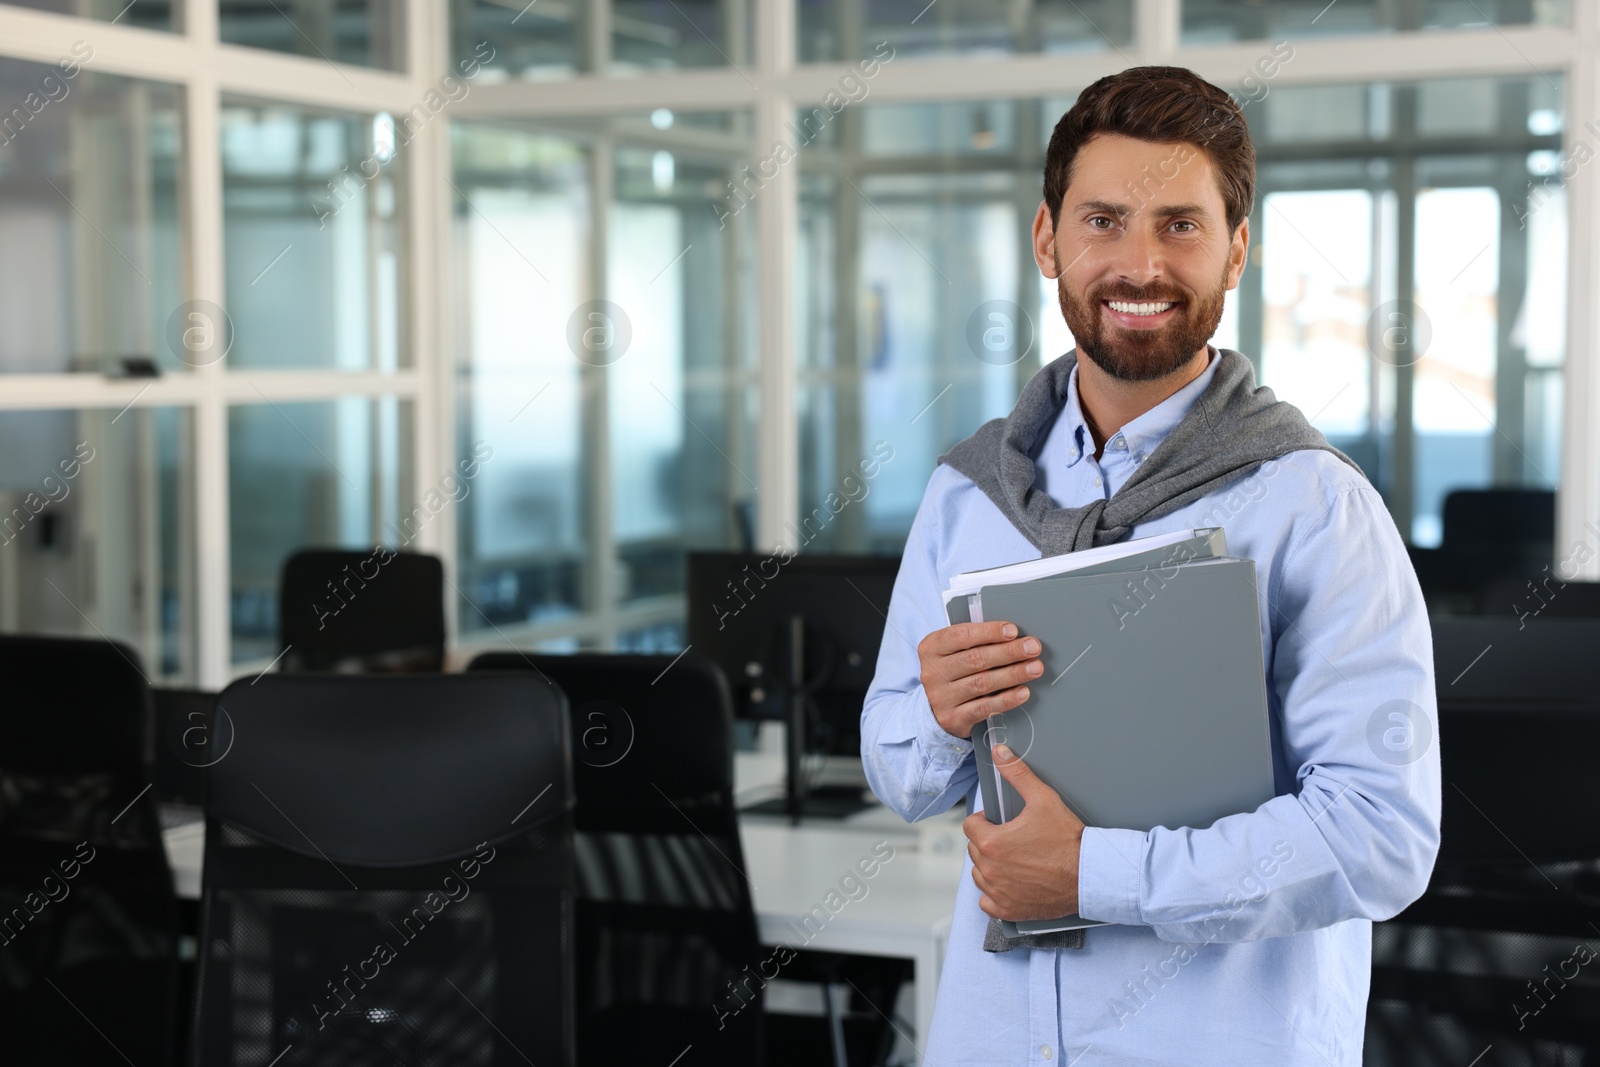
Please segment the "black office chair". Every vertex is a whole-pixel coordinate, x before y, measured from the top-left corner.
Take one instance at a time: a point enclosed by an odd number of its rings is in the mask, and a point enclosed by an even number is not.
[[[7,708],[0,745],[0,1036],[0,1060],[19,1067],[54,1064],[170,1063],[175,1032],[178,922],[172,879],[161,840],[154,800],[146,791],[147,699],[145,677],[132,649],[105,641],[0,635],[0,677],[5,679]]]
[[[153,784],[148,796],[158,803],[163,831],[203,820],[205,768],[228,755],[234,735],[226,717],[213,721],[217,693],[195,689],[154,686],[150,690],[152,718],[149,734],[154,740],[148,779]],[[193,951],[179,951],[177,1003],[186,1009],[193,1003],[197,968]],[[183,947],[198,944],[200,911],[198,900],[179,898],[177,905]],[[178,1062],[187,1056],[188,1025],[178,1027]]]
[[[1533,705],[1582,704],[1600,694],[1600,619],[1567,619],[1470,616],[1466,617],[1438,617],[1431,620],[1436,687],[1441,702],[1494,702]]]
[[[155,686],[150,689],[152,721],[150,735],[153,740],[152,760],[148,776],[153,783],[152,795],[160,803],[198,809],[203,805],[204,768],[226,755],[232,740],[231,728],[227,723],[212,724],[216,693],[204,690]]]
[[[1550,490],[1517,488],[1459,489],[1446,494],[1442,511],[1441,542],[1437,550],[1408,545],[1408,551],[1431,612],[1471,614],[1479,611],[1485,589],[1502,579],[1542,576],[1544,567],[1552,564],[1555,520],[1555,496]]]
[[[1443,791],[1442,837],[1433,877],[1425,895],[1393,920],[1375,925],[1367,1046],[1368,1064],[1445,1065],[1478,1055],[1492,1043],[1500,1063],[1595,1062],[1600,1055],[1600,977],[1564,962],[1577,942],[1592,944],[1600,927],[1600,812],[1593,798],[1593,753],[1600,750],[1600,660],[1594,654],[1600,623],[1496,619],[1434,619]]]
[[[531,676],[332,676],[274,674],[232,684],[218,698],[237,730],[229,755],[209,768],[201,955],[192,1067],[330,1065],[342,1067],[573,1064],[571,756],[566,703],[561,691]]]
[[[1447,494],[1443,503],[1441,541],[1454,558],[1474,564],[1486,572],[1508,565],[1535,570],[1550,560],[1553,548],[1555,519],[1555,494],[1552,490],[1514,487],[1453,490]]]
[[[1542,570],[1536,574],[1499,579],[1484,589],[1478,609],[1483,615],[1510,616],[1527,621],[1535,619],[1600,619],[1600,582],[1576,581],[1563,582],[1554,572]]]
[[[442,565],[438,557],[376,548],[369,550],[307,549],[296,552],[285,563],[280,580],[279,627],[280,670],[287,672],[324,671],[401,672],[442,670],[444,662],[445,638],[444,582]]]
[[[585,1064],[668,1063],[692,1044],[694,1063],[752,1067],[762,1062],[764,983],[778,968],[760,946],[733,799],[733,755],[730,690],[719,668],[696,656],[586,654],[534,655],[496,652],[477,656],[468,670],[538,672],[569,694],[575,750],[576,823],[580,894],[578,908],[579,1058]]]

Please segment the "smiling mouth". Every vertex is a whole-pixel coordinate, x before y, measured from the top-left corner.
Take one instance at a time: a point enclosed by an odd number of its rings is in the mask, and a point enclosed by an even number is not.
[[[1114,300],[1105,300],[1101,302],[1112,310],[1125,314],[1139,316],[1152,316],[1160,314],[1176,306],[1176,302],[1170,301],[1152,301],[1138,302]]]

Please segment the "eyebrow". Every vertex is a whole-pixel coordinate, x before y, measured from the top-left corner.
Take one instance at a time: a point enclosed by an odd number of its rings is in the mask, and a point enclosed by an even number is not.
[[[1102,212],[1123,218],[1133,212],[1126,204],[1100,200],[1089,200],[1075,206],[1078,211],[1089,211]],[[1166,218],[1182,215],[1190,215],[1209,217],[1210,213],[1204,206],[1197,204],[1179,204],[1152,209],[1157,217]]]

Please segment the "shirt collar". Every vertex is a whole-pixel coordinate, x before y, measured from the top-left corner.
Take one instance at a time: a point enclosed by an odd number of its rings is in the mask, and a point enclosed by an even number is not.
[[[1154,407],[1127,423],[1105,443],[1105,457],[1115,454],[1126,454],[1138,461],[1149,455],[1182,420],[1213,379],[1219,362],[1219,352],[1208,343],[1208,364],[1199,376]],[[1094,438],[1083,416],[1078,395],[1078,366],[1074,365],[1069,377],[1066,402],[1062,410],[1062,417],[1067,419],[1073,444],[1068,449],[1067,466],[1072,467],[1087,454],[1092,454]]]

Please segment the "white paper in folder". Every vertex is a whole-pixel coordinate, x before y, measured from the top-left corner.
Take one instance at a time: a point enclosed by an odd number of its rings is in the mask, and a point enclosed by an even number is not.
[[[1201,531],[1193,529],[1182,529],[1171,532],[997,567],[966,572],[955,576],[943,594],[943,603],[947,612],[951,601],[960,595],[968,598],[970,621],[984,622],[980,592],[983,586],[1016,584],[1067,573],[1098,564],[1107,563],[1153,549],[1158,549],[1190,539]]]

